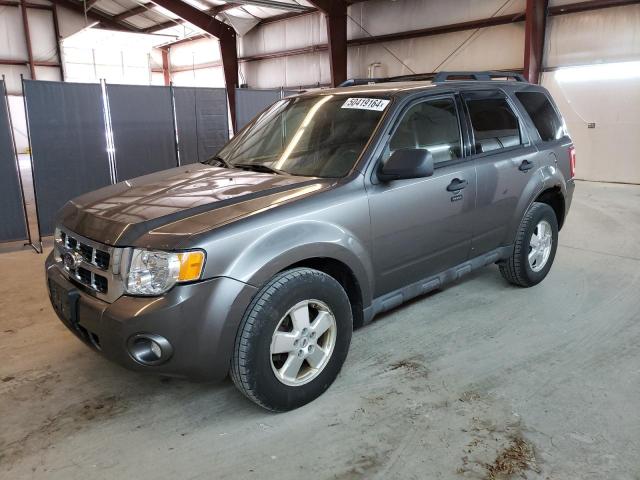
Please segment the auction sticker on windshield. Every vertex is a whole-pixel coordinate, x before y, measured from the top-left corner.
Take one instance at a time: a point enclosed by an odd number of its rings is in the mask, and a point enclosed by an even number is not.
[[[342,106],[341,108],[354,109],[381,111],[385,109],[388,104],[389,104],[390,100],[381,99],[375,98],[348,98]]]

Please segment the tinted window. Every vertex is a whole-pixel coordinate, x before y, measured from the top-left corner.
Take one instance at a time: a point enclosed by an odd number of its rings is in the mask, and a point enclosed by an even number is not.
[[[467,99],[466,103],[468,107],[472,125],[475,141],[476,153],[484,153],[504,148],[517,146],[521,144],[521,137],[518,119],[507,102],[504,98],[484,98],[482,99]]]
[[[395,150],[407,148],[416,148],[427,149],[433,154],[434,162],[443,162],[461,157],[461,143],[459,125],[455,105],[453,99],[439,99],[419,103],[411,107],[403,117],[392,137],[385,154],[388,158]]]
[[[523,105],[534,124],[543,141],[547,141],[559,139],[563,137],[565,133],[563,123],[561,119],[553,107],[546,95],[540,92],[520,92],[515,95]]]

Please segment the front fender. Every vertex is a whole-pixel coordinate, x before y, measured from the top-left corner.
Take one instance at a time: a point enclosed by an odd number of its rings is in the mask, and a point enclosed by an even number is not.
[[[356,235],[346,229],[331,223],[318,221],[304,220],[294,222],[266,232],[247,245],[230,266],[225,275],[258,287],[262,286],[277,273],[294,264],[314,258],[329,258],[343,263],[352,271],[360,286],[364,306],[371,304],[372,286],[369,279],[373,278],[373,267],[368,249]]]

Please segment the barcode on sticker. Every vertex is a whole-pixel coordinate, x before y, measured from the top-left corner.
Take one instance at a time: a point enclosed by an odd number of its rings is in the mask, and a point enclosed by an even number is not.
[[[341,108],[354,109],[358,109],[380,111],[384,110],[389,103],[391,101],[389,100],[373,98],[348,98],[342,106]]]

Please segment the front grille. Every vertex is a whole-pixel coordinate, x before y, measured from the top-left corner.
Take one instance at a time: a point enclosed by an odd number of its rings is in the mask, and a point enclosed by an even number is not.
[[[55,240],[56,254],[56,260],[60,269],[64,272],[69,279],[81,286],[90,294],[103,300],[111,302],[123,294],[124,288],[120,272],[120,264],[123,258],[123,253],[129,249],[122,249],[107,246],[81,236],[67,230],[57,229],[57,235]],[[75,262],[64,264],[65,252],[76,257]]]
[[[96,274],[94,274],[94,286],[96,290],[102,293],[107,293],[108,289],[108,282],[106,278],[100,275]]]
[[[106,277],[82,267],[79,267],[74,270],[69,270],[69,272],[76,281],[101,293],[106,294],[108,291],[108,281]]]
[[[80,244],[78,248],[79,251],[82,255],[86,262],[92,263],[93,257],[93,248],[88,246],[84,244]]]
[[[110,262],[110,254],[107,252],[102,251],[98,250],[95,250],[95,264],[100,268],[104,270],[107,270]]]
[[[92,278],[91,271],[81,267],[79,267],[76,271],[76,275],[79,280],[84,284],[90,286],[92,285]]]
[[[64,232],[61,232],[61,240],[64,246],[81,254],[85,262],[95,266],[102,270],[108,270],[110,262],[110,253],[105,250],[101,250],[72,236],[72,234],[68,234]]]

